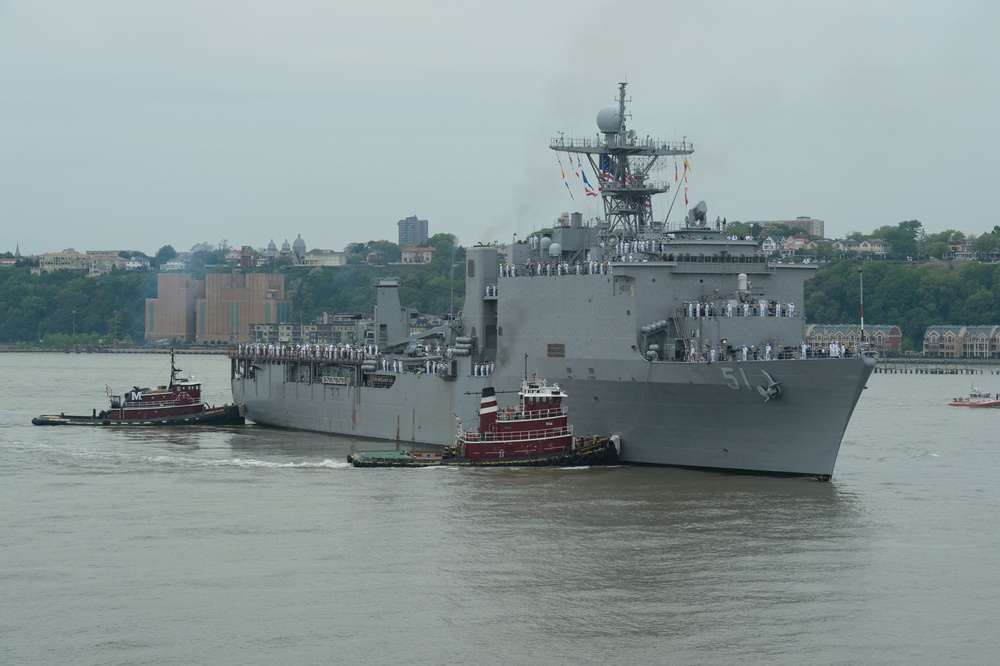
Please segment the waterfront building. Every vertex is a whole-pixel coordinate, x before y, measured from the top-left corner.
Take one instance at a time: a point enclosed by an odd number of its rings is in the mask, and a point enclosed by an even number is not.
[[[835,342],[840,346],[846,345],[853,350],[862,342],[860,323],[831,325],[809,324],[806,328],[806,341],[813,350],[829,348],[830,344]],[[864,345],[868,350],[875,351],[882,355],[892,352],[899,353],[902,345],[902,333],[899,326],[891,324],[866,324],[864,332]]]
[[[938,325],[926,328],[923,340],[923,354],[928,357],[945,358],[1000,358],[1000,326],[994,325]]]

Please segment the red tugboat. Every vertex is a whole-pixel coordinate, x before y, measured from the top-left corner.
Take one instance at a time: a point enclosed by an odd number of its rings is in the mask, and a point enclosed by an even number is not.
[[[134,387],[122,396],[109,394],[110,402],[109,409],[100,411],[94,410],[91,416],[60,415],[42,415],[31,420],[34,425],[131,426],[216,425],[240,425],[246,422],[237,405],[225,405],[219,408],[206,406],[201,397],[202,383],[178,376],[182,370],[175,365],[174,350],[171,348],[171,372],[169,385],[153,389]]]
[[[442,453],[428,453],[404,451],[373,451],[352,453],[347,460],[357,467],[417,467],[441,465],[530,466],[571,466],[612,464],[617,461],[621,446],[619,436],[596,436],[574,437],[573,428],[568,422],[568,412],[562,402],[566,395],[557,384],[550,386],[543,380],[523,379],[517,406],[499,410],[494,389],[486,386],[482,392],[478,430],[460,431],[453,446],[446,447]]]

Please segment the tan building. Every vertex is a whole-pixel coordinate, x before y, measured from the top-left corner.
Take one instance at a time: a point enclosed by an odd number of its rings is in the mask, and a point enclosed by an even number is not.
[[[72,270],[88,270],[89,268],[87,255],[83,253],[73,252],[52,252],[39,255],[39,271]]]
[[[401,258],[403,264],[423,264],[430,263],[437,248],[429,247],[412,247],[401,250]]]
[[[88,275],[92,277],[102,275],[109,273],[114,269],[122,270],[126,269],[128,261],[119,255],[117,251],[87,251],[86,254],[89,272]]]
[[[193,280],[189,274],[160,273],[157,277],[157,298],[146,300],[146,342],[177,339],[191,343],[221,343],[230,344],[250,341],[251,324],[262,323],[266,324],[291,321],[292,299],[285,299],[284,276],[279,274],[209,274],[205,280]]]
[[[224,343],[249,342],[251,324],[265,324],[287,322],[292,318],[292,300],[285,297],[284,275],[268,273],[227,273],[223,274],[210,274],[206,276],[204,297],[196,301],[196,326],[195,341],[199,343]]]
[[[191,275],[159,273],[157,277],[157,298],[146,299],[145,314],[146,342],[154,343],[163,340],[179,340],[190,342],[195,341],[196,323],[196,301],[205,297],[205,281],[191,279]]]

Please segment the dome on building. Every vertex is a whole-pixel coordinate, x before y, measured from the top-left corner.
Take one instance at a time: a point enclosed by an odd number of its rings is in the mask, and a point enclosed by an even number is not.
[[[292,249],[295,254],[299,259],[303,258],[306,252],[306,245],[300,234],[299,234],[296,240],[292,244]]]
[[[267,246],[267,251],[270,252],[277,252],[277,248],[272,238],[271,240]]]
[[[284,253],[290,253],[291,251],[291,247],[289,243],[286,238],[283,243],[281,248],[281,252]]]

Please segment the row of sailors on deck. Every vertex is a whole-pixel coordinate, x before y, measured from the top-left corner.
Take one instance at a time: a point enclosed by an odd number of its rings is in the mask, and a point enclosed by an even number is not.
[[[409,370],[418,371],[419,366],[409,366],[408,368],[402,359],[391,359],[383,358],[381,361],[381,371],[386,372],[404,373]],[[448,371],[448,361],[432,359],[425,359],[423,369],[425,374],[446,374]],[[491,360],[486,362],[474,363],[472,370],[472,374],[476,376],[488,376],[493,374],[495,365]]]
[[[620,256],[625,256],[641,254],[657,254],[664,255],[673,244],[671,240],[664,237],[656,239],[643,238],[628,240],[623,240],[615,246],[615,249]],[[741,240],[738,235],[730,235],[725,239],[736,241]],[[753,237],[748,235],[742,238],[743,240],[752,241]],[[531,244],[532,249],[539,249],[537,242]]]
[[[352,345],[348,343],[344,344],[310,345],[293,345],[253,343],[245,344],[241,343],[238,347],[238,354],[242,356],[281,359],[344,360],[359,361],[379,359],[379,348],[378,344]],[[436,345],[435,352],[441,356],[443,350],[445,355],[449,358],[453,357],[454,348],[449,346],[445,351],[440,345]],[[431,353],[431,345],[422,345],[421,349],[426,355]]]
[[[762,300],[752,304],[746,301],[735,309],[732,301],[727,302],[724,308],[712,302],[685,301],[683,306],[688,318],[717,317],[723,316],[730,317],[739,316],[747,317],[752,316],[795,317],[795,303],[784,304],[777,301]]]
[[[610,261],[596,261],[592,260],[583,262],[578,260],[574,264],[564,261],[536,262],[529,262],[523,266],[522,270],[527,276],[556,275],[607,275],[612,273],[612,266]],[[505,264],[499,265],[499,273],[501,277],[517,277],[519,269],[516,264]]]
[[[295,345],[252,343],[241,343],[238,347],[238,354],[267,358],[316,359],[351,360],[362,360],[376,358],[380,352],[377,344],[358,345],[344,344],[329,344],[323,345],[317,344]]]
[[[379,346],[374,344],[358,345],[296,345],[292,346],[256,343],[240,343],[237,350],[239,355],[261,358],[287,359],[369,360],[380,360],[381,371],[401,373],[406,372],[407,368],[403,360],[385,357],[378,358]],[[429,374],[440,374],[448,371],[447,361],[440,359],[424,359],[424,371]],[[489,376],[493,374],[496,365],[492,360],[474,364],[471,370],[474,376]],[[435,349],[438,355],[443,351],[446,358],[452,358],[454,350],[450,346],[444,351],[439,344]],[[425,353],[430,353],[431,348],[428,344],[422,347]]]
[[[732,348],[728,349],[730,359],[746,361],[752,360],[756,361],[760,360],[769,361],[778,359],[778,353],[769,342],[759,348],[755,345]],[[693,362],[705,362],[712,363],[718,360],[722,361],[727,360],[727,351],[709,346],[703,346],[699,352],[695,344],[691,344],[688,361]],[[846,358],[852,355],[851,350],[845,345],[835,342],[831,342],[827,349],[820,349],[815,355],[833,358]],[[800,359],[804,360],[812,356],[810,346],[803,342],[800,347]],[[785,350],[783,358],[793,358],[793,348]]]
[[[749,347],[745,344],[740,348],[733,348],[729,349],[731,360],[753,361],[762,360],[769,361],[777,358],[769,342],[760,349],[755,345]],[[726,360],[726,351],[721,349],[717,350],[715,347],[703,346],[699,352],[696,346],[692,345],[690,349],[689,362],[705,362],[712,363],[718,360],[722,361]],[[806,359],[807,346],[803,342],[801,359]]]

